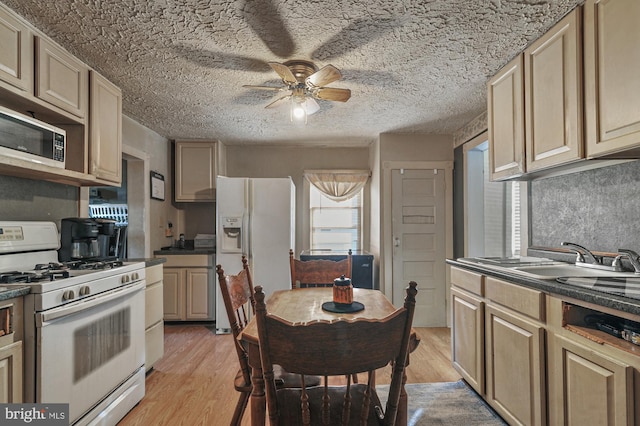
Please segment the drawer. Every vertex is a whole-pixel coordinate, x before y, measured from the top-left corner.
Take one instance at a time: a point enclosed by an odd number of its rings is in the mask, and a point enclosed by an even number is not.
[[[161,257],[165,257],[167,261],[163,264],[165,268],[174,267],[182,268],[195,267],[203,267],[214,266],[209,264],[209,255],[202,254],[204,255],[176,255],[158,256]]]
[[[479,296],[484,296],[484,276],[480,274],[462,269],[451,267],[451,284]]]
[[[164,323],[161,321],[145,331],[145,368],[147,372],[164,354]]]
[[[545,294],[538,290],[528,288],[490,277],[486,277],[485,286],[485,297],[494,302],[509,308],[517,312],[528,316],[539,321],[545,322]]]
[[[163,280],[163,266],[161,263],[160,265],[156,265],[145,268],[145,273],[147,286]]]
[[[155,284],[146,287],[145,294],[145,328],[147,328],[153,324],[163,319],[163,282],[156,282]]]

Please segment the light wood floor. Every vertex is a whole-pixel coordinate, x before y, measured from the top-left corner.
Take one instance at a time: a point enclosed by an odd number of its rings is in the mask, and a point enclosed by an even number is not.
[[[146,377],[146,394],[143,400],[120,422],[119,426],[178,425],[229,425],[238,396],[233,387],[233,379],[239,367],[231,335],[216,335],[213,330],[202,325],[173,325],[165,325],[165,354]],[[407,383],[419,383],[457,381],[461,376],[451,367],[450,354],[450,328],[415,328],[421,340],[418,347],[411,355],[407,372]],[[388,368],[376,374],[376,383],[388,384],[390,372]],[[250,425],[250,413],[247,408],[242,425]]]

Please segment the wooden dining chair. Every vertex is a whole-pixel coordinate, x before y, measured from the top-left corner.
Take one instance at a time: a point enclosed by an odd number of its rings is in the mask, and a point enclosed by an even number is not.
[[[395,423],[403,382],[404,371],[408,361],[409,343],[418,285],[412,281],[407,289],[404,306],[382,320],[361,319],[328,321],[322,320],[294,324],[268,313],[261,286],[255,287],[256,316],[270,425],[391,425]],[[381,404],[372,381],[374,371],[392,362],[392,377],[385,410]],[[274,380],[273,364],[278,364],[291,373],[301,374],[302,389],[278,389]],[[309,388],[304,385],[307,374],[324,376],[324,386]],[[350,379],[351,374],[368,373],[367,384],[352,384]],[[328,386],[329,376],[346,376],[345,386]]]
[[[236,275],[226,275],[221,265],[216,266],[218,280],[229,322],[240,366],[234,380],[234,388],[240,393],[233,416],[231,425],[240,425],[252,390],[251,369],[248,362],[248,355],[240,343],[238,338],[248,323],[254,311],[255,302],[253,296],[254,292],[252,278],[246,257],[242,256],[243,269]],[[287,373],[279,367],[276,367],[276,382],[278,387],[301,387],[301,382],[297,375]],[[320,377],[312,377],[311,384],[316,386],[320,384]]]
[[[339,261],[321,259],[304,261],[294,258],[294,252],[290,248],[289,252],[291,275],[291,284],[292,288],[320,287],[332,287],[335,279],[339,278],[343,275],[348,278],[351,278],[352,266],[352,253],[351,248],[348,252],[347,258]]]

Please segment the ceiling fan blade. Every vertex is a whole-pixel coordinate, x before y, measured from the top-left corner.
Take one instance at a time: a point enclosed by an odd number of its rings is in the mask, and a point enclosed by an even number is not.
[[[295,76],[291,70],[285,65],[280,63],[274,62],[267,62],[285,82],[289,84],[297,84],[297,80]]]
[[[291,96],[292,95],[287,95],[277,99],[266,106],[264,107],[266,108],[270,108],[279,106],[283,104],[289,100]]]
[[[332,65],[327,65],[322,68],[308,77],[305,82],[313,87],[321,87],[329,84],[340,79],[342,75],[338,69]]]
[[[313,98],[309,97],[307,97],[306,102],[306,111],[307,115],[311,115],[318,111],[320,107],[317,102]]]
[[[254,58],[200,48],[186,44],[178,44],[172,47],[173,51],[179,56],[184,58],[197,65],[210,68],[233,70],[263,72],[268,72],[269,68],[266,62]]]
[[[404,24],[405,18],[385,18],[369,17],[371,18],[357,19],[352,21],[351,23],[329,39],[311,53],[311,58],[315,60],[326,61],[346,54],[352,51],[356,50],[393,30],[395,28]]]
[[[274,0],[262,0],[258,2],[246,0],[241,8],[244,19],[269,50],[280,58],[286,58],[292,55],[295,50],[295,44],[280,13]]]
[[[335,88],[324,87],[320,87],[312,93],[316,98],[324,100],[336,101],[345,102],[349,99],[351,95],[351,91],[349,89]]]
[[[242,87],[246,88],[262,90],[275,91],[283,91],[288,89],[281,87],[265,86],[257,85],[243,85]]]

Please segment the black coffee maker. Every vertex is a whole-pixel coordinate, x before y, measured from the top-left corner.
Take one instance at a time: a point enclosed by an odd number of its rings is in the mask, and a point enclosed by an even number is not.
[[[67,262],[73,260],[83,260],[101,258],[99,242],[99,225],[94,219],[86,218],[65,218],[61,220],[61,245],[58,256],[60,262]]]
[[[118,256],[117,246],[120,229],[116,226],[117,222],[113,219],[101,218],[95,218],[94,220],[98,226],[98,244],[100,252],[100,257],[103,259],[112,259]]]

